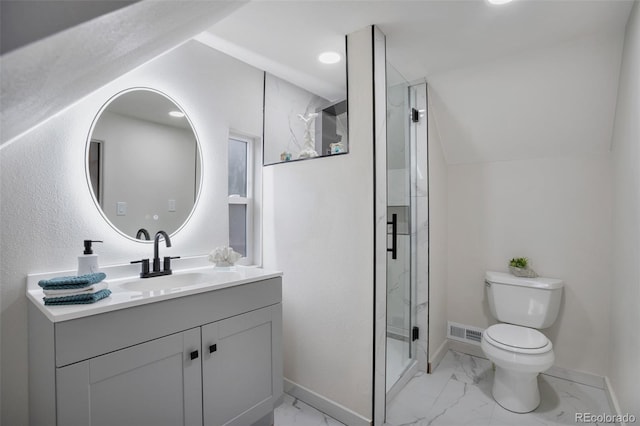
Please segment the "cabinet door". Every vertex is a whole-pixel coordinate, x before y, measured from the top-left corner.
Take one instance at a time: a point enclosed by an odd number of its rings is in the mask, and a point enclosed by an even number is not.
[[[59,426],[151,426],[202,425],[201,382],[200,327],[141,344],[57,369],[57,406]]]
[[[203,409],[205,426],[238,425],[246,426],[255,422],[272,411],[274,403],[282,394],[281,324],[282,318],[281,304],[253,311],[214,323],[202,327],[203,375]]]

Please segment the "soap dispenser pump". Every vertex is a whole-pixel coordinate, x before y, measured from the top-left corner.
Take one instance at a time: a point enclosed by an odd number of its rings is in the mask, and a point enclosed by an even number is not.
[[[84,240],[84,251],[82,256],[78,256],[78,266],[77,275],[80,276],[93,273],[99,272],[98,263],[98,255],[93,253],[92,243],[97,242],[101,243],[104,241],[94,240]]]

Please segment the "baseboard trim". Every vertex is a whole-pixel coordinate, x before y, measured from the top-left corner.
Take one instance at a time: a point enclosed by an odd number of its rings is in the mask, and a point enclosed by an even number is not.
[[[433,354],[433,357],[429,360],[427,370],[428,373],[432,373],[438,366],[446,354],[449,348],[449,340],[445,339],[442,343],[436,350]]]
[[[450,339],[446,339],[448,340],[448,348],[454,351],[459,352],[477,357],[487,359],[486,355],[485,355],[480,346],[460,341]]]
[[[288,394],[296,398],[329,416],[349,426],[370,426],[372,421],[349,409],[319,394],[285,378],[284,381],[284,391]]]
[[[560,367],[554,365],[542,374],[594,387],[605,390],[605,378],[591,373],[576,370],[572,370]],[[449,340],[449,349],[459,352],[482,358],[487,359],[480,346],[459,341]]]
[[[608,377],[609,376],[604,376],[604,381],[605,387],[604,389],[608,399],[609,403],[614,415],[620,416],[620,418],[624,418],[622,416],[623,414],[621,409],[616,395],[611,382]],[[627,426],[627,422],[619,422],[620,426]]]
[[[605,390],[605,378],[594,374],[581,371],[567,369],[562,367],[554,366],[541,374],[543,374],[590,386]]]

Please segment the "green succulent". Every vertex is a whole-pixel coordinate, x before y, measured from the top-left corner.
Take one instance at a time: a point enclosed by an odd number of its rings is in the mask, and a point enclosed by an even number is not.
[[[528,259],[523,257],[519,257],[521,258],[512,258],[510,261],[509,265],[512,267],[526,269],[528,265]]]

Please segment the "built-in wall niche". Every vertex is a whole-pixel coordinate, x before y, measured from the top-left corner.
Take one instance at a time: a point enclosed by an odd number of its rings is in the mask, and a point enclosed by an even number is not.
[[[264,135],[263,164],[267,165],[339,155],[348,153],[348,119],[346,89],[343,96],[336,99],[329,99],[265,72],[264,85]]]

